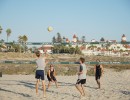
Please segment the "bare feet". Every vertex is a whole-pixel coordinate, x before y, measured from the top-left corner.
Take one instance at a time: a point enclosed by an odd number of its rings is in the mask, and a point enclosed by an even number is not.
[[[36,93],[36,96],[38,96],[38,93]]]
[[[85,94],[81,95],[84,96],[85,96]]]
[[[80,95],[80,98],[84,97],[86,95],[84,93]]]
[[[80,95],[80,100],[83,99],[84,99],[85,95]]]
[[[46,98],[46,95],[44,93],[43,97]]]
[[[80,99],[82,99],[82,97],[84,96],[80,95]]]

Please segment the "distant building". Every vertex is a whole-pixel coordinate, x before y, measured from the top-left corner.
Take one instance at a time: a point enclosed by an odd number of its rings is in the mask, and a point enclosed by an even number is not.
[[[130,45],[128,45],[127,48],[127,50],[130,50]]]
[[[64,36],[62,40],[63,40],[63,43],[66,43],[66,38]]]
[[[0,45],[0,51],[2,52],[7,51],[7,46],[3,43],[1,44]]]
[[[100,40],[100,42],[105,42],[105,38],[104,40],[103,36]]]
[[[121,40],[122,43],[125,43],[127,39],[126,38],[125,34],[123,34]],[[121,44],[126,48],[128,48],[128,44]]]
[[[126,50],[126,48],[121,44],[114,44],[110,45],[109,49],[112,50],[113,50],[116,51],[114,50],[118,51],[122,50]]]
[[[96,40],[94,39],[92,39],[91,42],[96,42]]]
[[[76,44],[77,40],[77,37],[74,33],[72,42],[75,42]]]
[[[109,40],[108,42],[116,43],[116,40]]]
[[[123,34],[121,40],[121,42],[126,42],[126,38],[125,34]]]
[[[66,43],[69,43],[70,42],[68,38],[66,38]]]
[[[43,53],[47,52],[48,53],[52,52],[52,50],[53,46],[51,45],[43,45],[42,47],[38,48],[39,51],[43,51]]]

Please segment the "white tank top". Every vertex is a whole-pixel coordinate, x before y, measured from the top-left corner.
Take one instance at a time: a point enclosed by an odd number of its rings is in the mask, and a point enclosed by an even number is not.
[[[44,70],[46,65],[45,63],[45,59],[41,57],[37,59],[36,62],[37,66],[37,70]]]

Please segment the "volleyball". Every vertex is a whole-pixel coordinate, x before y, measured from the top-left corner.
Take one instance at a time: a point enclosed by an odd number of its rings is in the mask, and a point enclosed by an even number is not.
[[[53,31],[53,27],[50,26],[46,29],[50,32]]]

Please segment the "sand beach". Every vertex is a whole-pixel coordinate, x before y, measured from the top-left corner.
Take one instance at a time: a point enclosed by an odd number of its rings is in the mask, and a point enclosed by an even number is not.
[[[36,97],[35,90],[35,81],[34,75],[2,75],[4,76],[0,77],[0,100],[80,100],[80,96],[78,92],[75,87],[75,84],[77,79],[77,75],[71,76],[57,76],[58,84],[59,84],[59,88],[56,88],[55,84],[51,84],[53,85],[47,90],[47,96],[48,97],[44,98],[43,97],[42,87],[40,83],[39,91],[39,95],[37,96]],[[101,84],[101,89],[97,89],[97,85],[94,76],[87,76],[87,81],[85,85],[86,96],[81,99],[84,100],[130,100],[130,80],[129,78],[130,74],[130,70],[126,70],[118,72],[117,72],[112,69],[105,69],[105,73],[101,79],[102,86]],[[46,77],[46,79],[46,86],[48,82]]]

